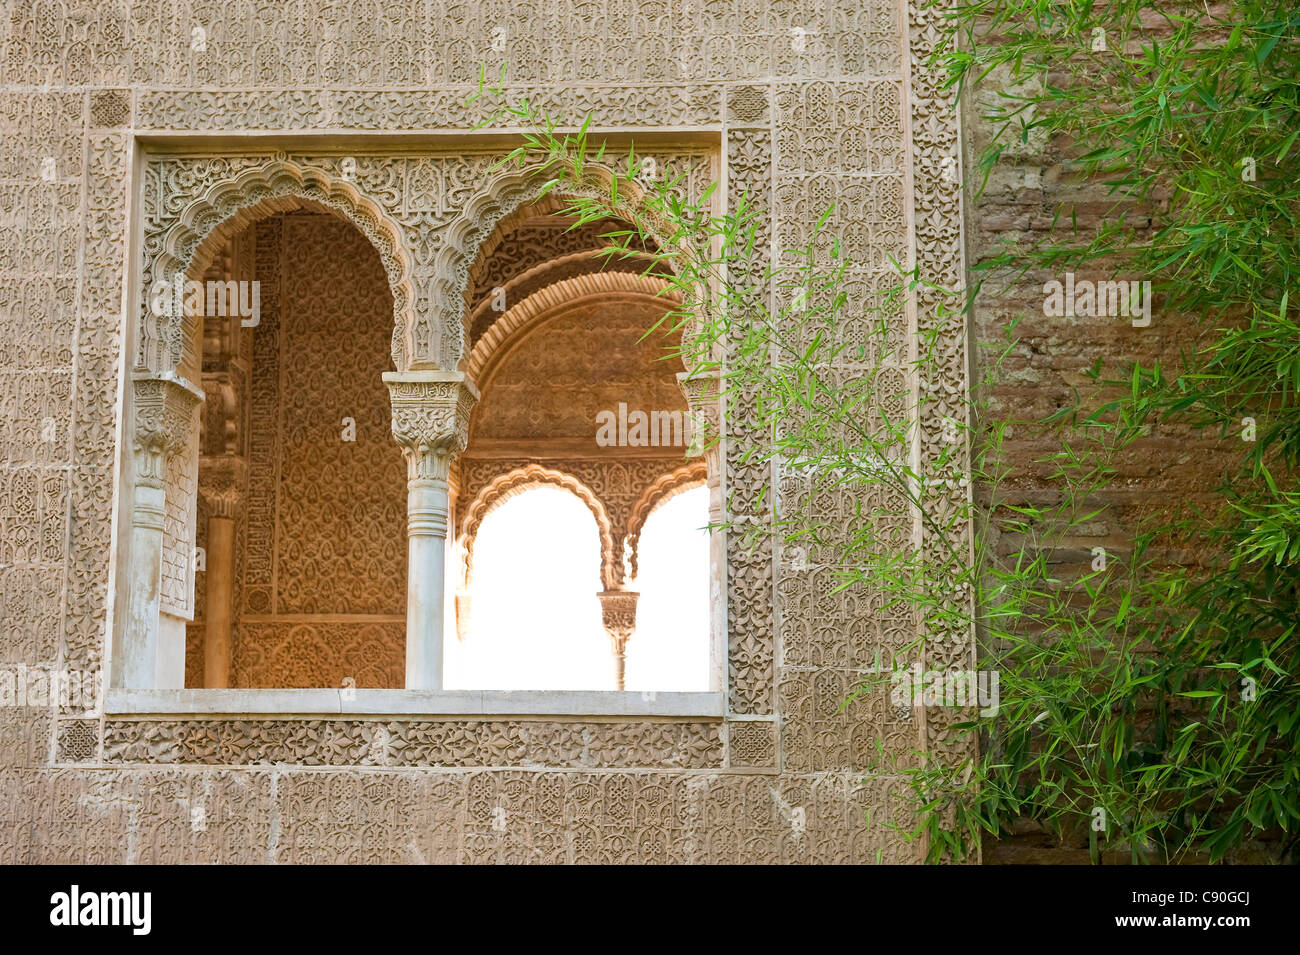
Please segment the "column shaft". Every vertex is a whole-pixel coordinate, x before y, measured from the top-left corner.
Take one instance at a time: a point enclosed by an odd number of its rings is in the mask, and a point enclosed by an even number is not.
[[[414,478],[408,482],[408,555],[406,685],[407,689],[442,689],[443,669],[444,599],[447,528],[448,524],[448,496],[447,481],[438,479]]]
[[[133,518],[131,532],[127,614],[119,657],[115,662],[116,685],[135,688],[155,688],[161,647],[159,620],[160,610],[165,492],[162,487],[137,483],[134,494]]]
[[[204,688],[228,688],[230,684],[232,648],[232,614],[236,523],[231,517],[215,516],[209,518],[207,530],[204,649]]]
[[[443,689],[443,647],[447,545],[449,518],[449,478],[452,461],[467,445],[470,413],[479,395],[473,384],[460,372],[419,371],[384,374],[393,409],[392,431],[408,462],[408,565],[406,659],[406,689]]]

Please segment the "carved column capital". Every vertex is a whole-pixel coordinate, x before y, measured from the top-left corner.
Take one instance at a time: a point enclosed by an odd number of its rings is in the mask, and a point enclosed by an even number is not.
[[[628,591],[602,591],[597,594],[602,609],[602,623],[611,641],[615,662],[616,689],[624,690],[625,661],[626,644],[636,631],[636,610],[639,593]]]
[[[602,591],[597,594],[601,604],[603,625],[614,640],[625,642],[635,630],[636,622],[636,611],[639,593],[630,591]]]
[[[135,455],[137,486],[162,488],[167,458],[185,449],[190,442],[197,409],[204,397],[203,392],[192,383],[171,373],[160,375],[139,373],[133,377],[133,448]]]
[[[722,380],[717,370],[693,373],[685,372],[677,374],[678,383],[687,398],[689,419],[691,423],[688,456],[703,456],[706,467],[706,481],[709,491],[709,517],[711,523],[720,523],[723,519],[722,469],[720,446],[723,412]]]
[[[389,388],[392,411],[392,432],[408,460],[408,480],[447,480],[451,461],[467,447],[470,414],[479,397],[478,389],[462,372],[416,371],[384,374],[383,379]]]
[[[707,455],[716,449],[721,417],[721,378],[716,372],[683,372],[676,375],[680,387],[687,399],[691,441],[687,451],[688,456]]]
[[[233,456],[213,456],[200,458],[200,479],[198,491],[211,517],[236,518],[247,484],[247,465],[244,458]]]

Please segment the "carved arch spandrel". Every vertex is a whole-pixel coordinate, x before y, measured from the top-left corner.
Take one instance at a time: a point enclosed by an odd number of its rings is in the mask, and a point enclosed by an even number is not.
[[[282,159],[271,159],[216,181],[184,207],[174,223],[147,245],[144,277],[149,284],[161,280],[171,283],[201,276],[228,239],[256,221],[278,213],[305,208],[326,212],[351,223],[369,240],[379,254],[392,291],[394,323],[391,356],[397,370],[408,370],[414,350],[415,292],[411,261],[401,227],[353,183],[335,177],[322,169]],[[159,321],[151,314],[147,285],[139,314],[137,363],[156,371],[193,369],[201,358],[202,328],[188,326],[183,315]]]
[[[628,580],[634,580],[638,572],[638,554],[639,538],[651,514],[670,499],[687,490],[705,485],[707,481],[707,466],[704,460],[697,460],[660,477],[644,489],[630,509],[627,522],[627,530],[624,540],[624,552],[628,570]]]
[[[596,522],[601,545],[601,582],[603,590],[616,590],[622,585],[621,562],[615,549],[615,541],[611,522],[604,504],[588,486],[576,477],[554,469],[531,464],[494,478],[480,490],[464,513],[459,538],[463,553],[462,580],[467,582],[472,572],[473,550],[477,534],[488,514],[511,498],[535,487],[552,486],[572,492],[589,508]]]

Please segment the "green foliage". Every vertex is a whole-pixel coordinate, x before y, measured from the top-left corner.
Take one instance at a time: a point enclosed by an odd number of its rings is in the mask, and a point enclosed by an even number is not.
[[[976,300],[903,271],[868,300],[847,291],[858,274],[822,215],[804,248],[779,250],[771,263],[758,242],[767,211],[734,194],[724,215],[711,211],[709,195],[687,199],[678,180],[643,181],[635,149],[615,156],[586,134],[523,103],[504,109],[526,133],[509,160],[568,198],[578,224],[619,216],[629,227],[609,233],[606,256],[635,257],[669,281],[666,322],[683,332],[682,358],[695,375],[716,376],[728,407],[746,409],[744,430],[725,435],[732,456],[777,464],[785,484],[768,520],[741,519],[715,527],[758,546],[765,539],[837,574],[836,588],[862,591],[884,612],[905,614],[918,637],[882,660],[860,693],[886,693],[893,667],[925,656],[927,641],[974,633],[1001,685],[997,711],[964,713],[945,752],[882,752],[878,773],[907,781],[900,802],[879,815],[924,842],[931,860],[959,859],[1026,817],[1062,834],[1086,833],[1095,856],[1120,850],[1136,861],[1176,861],[1198,852],[1217,860],[1265,830],[1280,836],[1284,854],[1300,833],[1300,648],[1295,607],[1300,596],[1300,490],[1293,479],[1300,448],[1300,331],[1291,302],[1300,269],[1300,14],[1279,2],[1236,2],[1221,21],[1203,5],[982,0],[953,7],[938,61],[966,97],[978,88],[995,134],[979,159],[975,187],[1015,154],[1060,149],[1081,187],[1100,188],[1114,204],[1101,229],[1079,230],[1067,201],[1042,239],[1009,244],[972,268],[976,276],[1023,282],[1029,273],[1110,268],[1153,281],[1162,322],[1180,322],[1204,341],[1168,368],[1134,334],[1132,350],[1092,369],[1093,388],[1043,422],[997,419],[981,401],[997,384],[1000,359],[1018,345],[1015,320],[1001,342],[985,344],[984,375],[959,438],[935,460],[918,460],[915,421],[932,412],[912,383],[929,380],[938,340],[901,341],[905,301],[941,300],[935,329]],[[1215,446],[1231,459],[1208,502],[1172,502],[1132,528],[1132,546],[1080,572],[1062,554],[1110,511],[1129,461],[1155,428]],[[1035,463],[1036,482],[1052,495],[1024,495],[1007,441],[1026,432],[1053,436],[1056,450]],[[977,530],[973,556],[962,542],[971,523]],[[1093,50],[1097,27],[1104,31],[1106,50]]]
[[[962,91],[998,88],[984,115],[998,130],[979,163],[987,176],[1018,143],[1050,144],[1072,156],[1068,169],[1082,188],[1104,187],[1115,203],[1103,226],[1090,234],[1066,226],[1074,210],[1063,202],[1050,235],[1008,247],[981,267],[987,272],[1115,267],[1153,282],[1164,322],[1176,322],[1207,343],[1170,368],[1142,354],[1143,338],[1135,334],[1131,352],[1093,371],[1098,390],[1058,415],[1061,501],[1054,514],[1032,509],[1015,519],[1059,541],[1073,530],[1075,510],[1106,495],[1118,455],[1156,427],[1205,449],[1211,440],[1237,460],[1222,475],[1212,501],[1178,515],[1153,514],[1135,533],[1133,548],[1102,571],[1055,582],[1045,567],[1023,574],[1048,541],[1040,540],[1007,559],[984,554],[983,569],[999,592],[1016,595],[981,620],[986,648],[1003,673],[1002,711],[980,728],[988,744],[974,774],[948,791],[950,816],[991,833],[1003,832],[1015,817],[1030,817],[1059,830],[1082,830],[1096,806],[1105,809],[1107,828],[1091,834],[1093,850],[1125,849],[1135,861],[1174,861],[1199,851],[1216,860],[1266,829],[1290,846],[1300,831],[1300,697],[1296,607],[1300,586],[1300,496],[1294,490],[1294,468],[1300,448],[1300,336],[1289,302],[1300,271],[1300,189],[1296,160],[1300,118],[1300,13],[1282,2],[1237,2],[1222,21],[1203,4],[976,2],[953,10],[943,62]],[[1105,32],[1107,50],[1092,50],[1096,28]],[[946,821],[931,813],[922,827],[946,828]],[[1004,532],[994,493],[991,523]]]

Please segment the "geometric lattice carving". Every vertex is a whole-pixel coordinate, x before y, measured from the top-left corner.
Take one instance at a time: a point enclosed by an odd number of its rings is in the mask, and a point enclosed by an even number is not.
[[[777,761],[776,750],[776,727],[772,721],[747,720],[743,721],[732,721],[727,724],[728,765],[735,768],[748,767],[759,767],[775,770]]]
[[[403,619],[337,622],[315,621],[281,622],[272,618],[264,622],[244,620],[240,625],[232,663],[234,676],[232,686],[253,688],[338,687],[349,685],[361,688],[401,688],[404,680],[405,623]]]
[[[90,760],[95,757],[98,744],[99,727],[97,722],[85,720],[70,720],[59,723],[58,744],[58,760],[64,762],[76,762]]]
[[[736,529],[727,535],[727,610],[729,711],[736,714],[765,715],[773,712],[777,660],[775,648],[771,542],[764,540],[756,547],[744,540],[746,523],[771,521],[767,503],[771,498],[771,468],[755,450],[761,449],[764,435],[757,421],[754,397],[733,388],[727,398],[726,437],[724,456],[726,491]],[[729,128],[726,141],[729,174],[734,188],[745,193],[760,207],[772,207],[772,142],[769,128]],[[771,294],[763,279],[769,267],[770,222],[757,222],[753,253],[733,282],[754,289],[765,298]]]
[[[91,126],[112,127],[128,125],[130,117],[130,93],[125,90],[104,90],[92,93],[90,110]]]
[[[949,173],[960,160],[955,114],[956,95],[935,72],[921,67],[939,46],[946,5],[919,7],[909,17],[908,36],[913,66],[910,104],[912,112],[911,164],[918,184],[912,195],[917,273],[923,282],[915,293],[916,335],[936,342],[933,360],[923,365],[919,391],[926,397],[919,423],[920,467],[936,485],[941,460],[955,475],[967,474],[969,449],[964,427],[956,447],[945,435],[944,421],[968,422],[969,379],[964,315],[945,301],[941,289],[959,290],[964,286],[960,178]],[[966,628],[956,632],[926,632],[924,669],[975,668],[974,634]],[[931,707],[927,712],[923,745],[927,752],[948,754],[955,761],[972,756],[970,737],[954,740],[949,727],[964,718],[956,708]],[[970,552],[971,525],[966,519],[953,522],[942,541],[927,530],[921,543],[927,553]],[[953,481],[945,495],[933,503],[945,523],[970,507],[970,483]],[[973,593],[959,597],[970,615]]]
[[[885,752],[904,761],[916,748],[916,722],[906,719],[890,705],[888,688],[858,694],[846,708],[845,703],[859,687],[860,677],[850,672],[828,669],[814,670],[787,669],[780,685],[784,768],[791,772],[862,772],[879,766],[881,754],[877,747],[878,740],[883,743]]]

